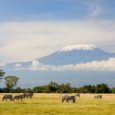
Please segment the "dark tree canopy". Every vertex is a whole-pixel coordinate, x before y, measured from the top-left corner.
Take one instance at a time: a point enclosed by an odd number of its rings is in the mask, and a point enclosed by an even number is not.
[[[0,80],[1,80],[5,73],[3,70],[0,70]]]

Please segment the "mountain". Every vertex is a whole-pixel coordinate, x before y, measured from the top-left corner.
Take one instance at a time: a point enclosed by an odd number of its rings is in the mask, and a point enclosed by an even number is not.
[[[84,45],[75,45],[67,46],[61,49],[60,50],[49,55],[41,58],[36,59],[36,61],[22,62],[20,62],[10,63],[2,66],[3,69],[20,68],[27,68],[32,66],[32,63],[35,67],[36,66],[39,64],[39,66],[44,65],[64,65],[75,64],[86,63],[94,61],[98,61],[107,60],[110,58],[114,58],[115,57],[115,53],[111,53],[104,51],[101,49],[100,49],[93,45],[86,44]]]
[[[75,45],[67,46],[58,51],[51,54],[47,56],[37,59],[40,63],[48,65],[58,65],[73,64],[85,63],[93,61],[97,61],[106,60],[110,58],[114,58],[115,57],[115,53],[111,53],[104,51],[101,49],[100,49],[93,45],[87,44],[83,45]]]
[[[34,86],[46,84],[50,82],[50,81],[54,81],[60,83],[64,83],[69,81],[73,86],[79,86],[89,84],[93,84],[106,83],[111,86],[114,87],[115,75],[115,71],[110,71],[109,72],[110,68],[114,68],[112,69],[114,70],[115,66],[113,66],[115,61],[110,61],[114,59],[110,59],[108,58],[113,58],[115,57],[115,53],[111,53],[104,51],[101,49],[93,45],[89,45],[84,44],[86,45],[77,45],[67,46],[61,49],[60,50],[49,55],[35,60],[34,61],[24,62],[18,62],[6,64],[7,65],[2,64],[0,65],[0,69],[4,70],[5,71],[7,75],[14,75],[19,77],[20,79],[18,85],[18,86],[25,87],[32,87]],[[82,66],[85,66],[85,69],[73,71],[68,71],[68,69],[63,69],[68,67],[71,68],[74,66],[76,67],[77,66],[73,64],[78,64],[77,67],[80,68],[78,67],[82,68]],[[99,67],[96,71],[91,70],[93,69],[89,69],[88,70],[87,72],[87,67],[89,67],[89,65],[93,68],[94,68],[95,65],[97,69]],[[101,69],[99,68],[105,68],[105,70],[103,71],[99,70]],[[80,64],[78,63],[86,63],[86,65]],[[106,61],[102,61],[100,60],[108,60],[106,64]],[[96,61],[101,61],[101,63],[100,65],[100,62],[95,62]],[[72,64],[72,66],[70,65],[68,66],[67,64]],[[65,71],[60,71],[60,69],[62,69]],[[91,61],[94,61],[93,64]],[[62,65],[63,66],[58,66],[58,65]],[[91,63],[87,63],[90,62],[91,62]]]

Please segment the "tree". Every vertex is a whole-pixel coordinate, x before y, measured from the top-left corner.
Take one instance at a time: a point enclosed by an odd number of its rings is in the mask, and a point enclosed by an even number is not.
[[[15,93],[21,93],[22,91],[21,87],[16,87],[15,90],[14,88],[12,92]]]
[[[114,92],[115,94],[115,87],[114,87],[111,89],[113,94]]]
[[[103,84],[97,84],[95,93],[110,93],[111,91],[107,84],[101,83]]]
[[[43,87],[41,86],[36,86],[33,88],[33,92],[36,93],[42,93],[43,91]]]
[[[94,93],[95,91],[95,86],[93,85],[84,85],[84,86],[79,88],[80,90],[80,92],[85,93]]]
[[[48,88],[50,92],[56,92],[58,89],[59,85],[55,82],[51,81],[53,82],[51,82],[48,84]]]
[[[56,91],[59,93],[68,93],[72,92],[71,84],[69,83],[67,83],[63,84],[63,83],[58,87],[60,88]]]
[[[3,79],[5,80],[5,85],[9,92],[11,92],[11,90],[12,90],[14,86],[16,86],[19,79],[18,77],[14,76],[7,76]]]
[[[0,81],[2,79],[5,73],[3,70],[0,70]]]

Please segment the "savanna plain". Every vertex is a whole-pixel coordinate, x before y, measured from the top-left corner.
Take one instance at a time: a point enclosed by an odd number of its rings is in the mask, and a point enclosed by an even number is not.
[[[66,102],[62,103],[61,100],[60,94],[56,93],[57,94],[51,93],[47,93],[49,94],[43,93],[38,93],[34,94],[32,99],[28,98],[27,99],[23,99],[23,101],[2,101],[3,93],[0,93],[0,115],[115,115],[115,94],[102,94],[103,97],[102,100],[98,99],[94,99],[94,95],[97,95],[95,94],[81,94],[81,97],[76,97],[76,101],[75,103],[71,102],[67,103]],[[12,94],[13,96],[19,94]],[[73,94],[68,94],[71,95],[75,95]]]

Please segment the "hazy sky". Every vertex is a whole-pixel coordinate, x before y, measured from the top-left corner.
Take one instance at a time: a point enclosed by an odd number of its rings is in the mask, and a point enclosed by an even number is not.
[[[103,49],[108,51],[115,52],[115,0],[0,0],[0,63],[10,62],[15,61],[24,61],[33,60],[58,50],[63,47],[68,45],[77,44],[93,44]]]

